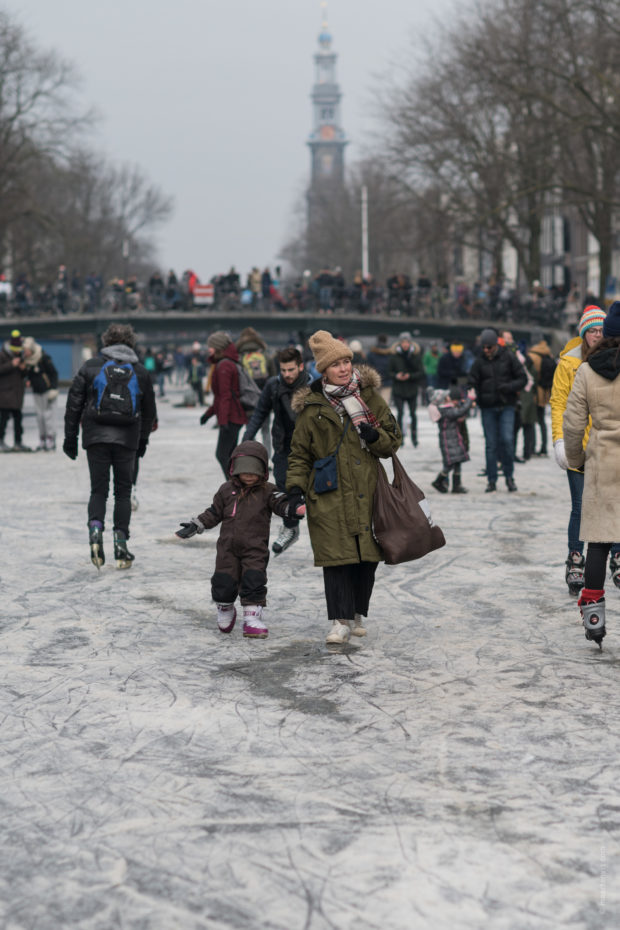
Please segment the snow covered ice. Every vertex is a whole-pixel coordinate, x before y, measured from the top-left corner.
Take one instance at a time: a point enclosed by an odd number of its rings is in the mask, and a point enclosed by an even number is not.
[[[141,465],[130,546],[137,560],[129,571],[118,571],[113,564],[111,504],[104,538],[107,562],[99,574],[90,562],[86,521],[88,474],[83,450],[74,464],[59,452],[1,455],[2,750],[0,920],[2,930],[217,930],[221,928],[288,930],[408,930],[415,928],[596,928],[620,925],[618,766],[620,761],[619,695],[620,592],[608,588],[608,633],[602,653],[584,638],[576,603],[563,584],[569,499],[566,477],[550,457],[515,466],[518,494],[507,494],[501,475],[497,494],[485,494],[480,419],[469,419],[473,460],[462,468],[468,495],[437,495],[429,485],[441,464],[435,427],[419,409],[420,447],[405,446],[401,459],[425,491],[448,545],[417,563],[379,569],[366,638],[334,651],[323,644],[327,625],[320,568],[314,568],[305,524],[299,542],[269,564],[268,640],[244,641],[239,622],[230,637],[218,633],[210,593],[217,529],[183,542],[173,535],[180,521],[202,511],[223,479],[215,458],[216,430],[198,425],[200,410],[175,408],[181,389],[159,404],[160,426]],[[34,417],[25,417],[25,443],[36,444]]]

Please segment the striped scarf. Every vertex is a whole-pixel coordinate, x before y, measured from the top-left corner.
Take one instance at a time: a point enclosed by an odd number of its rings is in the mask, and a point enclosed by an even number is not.
[[[348,414],[359,435],[359,423],[364,422],[377,429],[382,425],[363,400],[360,393],[360,375],[358,370],[354,368],[350,382],[345,385],[335,385],[328,383],[326,379],[322,379],[323,393],[328,401],[341,417]],[[364,441],[360,438],[360,442],[365,446]]]

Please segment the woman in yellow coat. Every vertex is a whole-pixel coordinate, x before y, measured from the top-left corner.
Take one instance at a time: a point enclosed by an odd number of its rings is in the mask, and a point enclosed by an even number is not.
[[[563,349],[555,372],[550,400],[553,448],[557,463],[567,474],[571,498],[571,511],[568,526],[568,556],[566,562],[565,578],[570,594],[578,595],[584,583],[585,558],[583,554],[584,544],[580,536],[581,506],[584,483],[583,468],[569,468],[564,449],[563,420],[569,395],[572,388],[576,372],[591,350],[602,338],[605,313],[601,308],[591,305],[585,308],[578,325],[578,336],[570,340]],[[583,447],[587,445],[589,426],[583,437]],[[620,562],[615,568],[620,580]],[[612,553],[612,573],[614,570],[614,557]]]

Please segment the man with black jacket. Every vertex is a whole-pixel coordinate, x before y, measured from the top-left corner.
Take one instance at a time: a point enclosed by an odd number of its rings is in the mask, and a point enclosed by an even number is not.
[[[474,361],[469,373],[469,386],[475,389],[480,410],[485,440],[487,483],[486,492],[496,492],[498,455],[501,462],[508,491],[513,492],[517,490],[513,477],[514,465],[514,421],[518,392],[527,384],[527,376],[524,368],[513,353],[498,343],[497,333],[491,328],[482,330],[480,338],[481,355]]]
[[[296,391],[310,382],[311,378],[304,368],[302,356],[297,347],[289,346],[277,353],[277,359],[281,373],[268,379],[243,436],[243,441],[252,440],[273,410],[272,437],[273,453],[272,457],[274,478],[278,490],[285,491],[286,474],[292,436],[294,429],[296,416],[291,407],[291,398]],[[272,546],[273,553],[279,554],[299,539],[299,521],[284,517],[282,530]]]
[[[409,406],[411,438],[415,448],[418,444],[417,435],[417,420],[416,411],[418,391],[424,377],[420,347],[414,343],[410,332],[402,332],[398,338],[398,344],[389,361],[389,373],[392,378],[392,399],[397,411],[397,422],[403,436],[404,444],[403,414],[405,404]]]
[[[91,492],[88,507],[89,542],[92,562],[99,570],[104,563],[103,534],[111,468],[114,482],[114,554],[118,568],[130,568],[134,557],[127,549],[131,511],[131,493],[136,455],[141,458],[145,453],[156,412],[156,407],[151,377],[137,359],[135,333],[130,325],[111,324],[102,337],[103,347],[99,356],[89,359],[75,376],[68,393],[65,415],[65,435],[63,452],[74,461],[78,454],[78,435],[81,422],[82,430],[82,446],[86,451],[90,474]]]

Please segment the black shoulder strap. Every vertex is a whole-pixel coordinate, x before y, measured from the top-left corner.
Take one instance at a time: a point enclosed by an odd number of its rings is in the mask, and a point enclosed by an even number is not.
[[[348,418],[344,429],[342,434],[335,451],[333,456],[336,456],[338,452],[343,440],[347,430],[351,422],[351,418]]]

